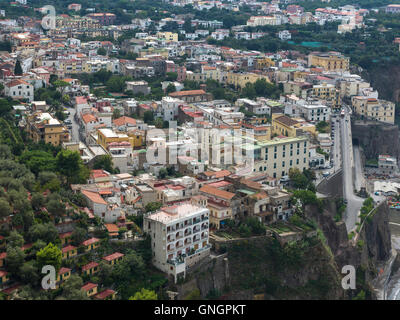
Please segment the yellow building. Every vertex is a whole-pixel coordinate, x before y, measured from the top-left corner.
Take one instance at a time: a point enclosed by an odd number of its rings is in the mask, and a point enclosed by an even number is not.
[[[82,267],[82,274],[88,276],[92,275],[98,272],[99,270],[99,263],[95,262],[91,262],[83,266]]]
[[[56,282],[58,287],[62,282],[67,280],[71,275],[71,269],[69,268],[61,267],[58,273]]]
[[[110,129],[106,128],[100,128],[102,129],[98,129],[98,136],[97,143],[104,147],[106,150],[108,144],[114,142],[130,142],[129,136],[127,134],[121,133],[117,133]]]
[[[167,41],[178,42],[178,35],[177,33],[167,32],[158,32],[156,36],[157,36],[158,39],[166,40]]]
[[[303,131],[309,132],[314,135],[316,134],[316,130],[315,125],[307,122],[302,119],[294,119],[282,114],[274,113],[272,116],[272,135],[291,137],[296,137],[302,134]]]
[[[253,152],[255,161],[254,164],[254,171],[267,173],[271,177],[279,179],[283,176],[288,175],[290,168],[297,168],[301,171],[309,168],[309,142],[307,136],[300,136],[298,137],[293,137],[275,138],[269,141],[255,143],[246,143],[241,146],[243,152],[250,153],[248,152]]]
[[[49,113],[37,112],[28,118],[27,124],[27,128],[28,134],[33,141],[37,143],[41,141],[52,144],[53,146],[57,146],[69,141],[69,133],[67,128],[56,119],[52,117]]]
[[[267,82],[271,82],[267,76],[253,73],[243,73],[227,72],[226,84],[231,85],[237,88],[241,88],[245,87],[246,83],[250,82],[251,83],[255,83],[257,80],[262,79],[266,79]]]
[[[65,259],[75,257],[77,254],[77,248],[75,246],[69,245],[69,246],[62,248],[62,258]]]
[[[81,290],[85,292],[89,298],[90,297],[96,295],[98,292],[98,285],[93,283],[91,283],[89,282],[82,286]]]
[[[275,62],[271,59],[267,57],[262,57],[264,58],[256,58],[254,62],[255,68],[261,70],[265,68],[275,67]]]
[[[221,221],[229,219],[232,219],[232,209],[230,206],[226,206],[220,203],[215,202],[211,201],[208,201],[207,208],[209,209],[210,213],[209,220],[210,218],[210,226],[216,228],[216,229],[220,229],[221,223]]]
[[[395,116],[395,104],[389,101],[374,99],[376,98],[369,98],[361,96],[353,96],[352,99],[352,104],[354,112],[364,118],[371,119],[375,119],[379,121],[387,123],[394,124]]]
[[[110,264],[110,265],[114,265],[121,261],[124,256],[124,254],[117,252],[116,252],[112,254],[102,258],[104,260]]]
[[[308,66],[322,67],[326,71],[349,71],[349,58],[342,55],[342,54],[335,52],[328,52],[326,53],[313,53],[309,54],[308,59]]]
[[[0,285],[1,285],[9,281],[9,277],[8,272],[0,270]]]
[[[85,247],[85,252],[88,252],[97,249],[100,245],[100,239],[96,238],[91,238],[83,242],[82,243],[81,245]]]
[[[312,89],[313,95],[321,99],[327,100],[332,102],[333,107],[340,107],[341,100],[340,97],[340,91],[332,84],[328,84],[324,82],[325,83],[323,83],[319,85],[314,85]]]

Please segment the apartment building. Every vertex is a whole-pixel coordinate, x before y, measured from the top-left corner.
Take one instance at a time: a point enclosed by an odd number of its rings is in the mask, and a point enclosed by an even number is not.
[[[364,118],[370,119],[374,119],[379,121],[387,123],[394,124],[395,114],[395,104],[389,101],[379,99],[371,98],[360,96],[353,96],[352,99],[352,105],[354,112]]]
[[[243,153],[252,151],[254,155],[254,171],[266,173],[271,177],[279,179],[284,176],[288,175],[290,168],[297,168],[301,171],[309,168],[309,142],[308,137],[304,136],[298,137],[278,137],[269,141],[257,142],[256,144],[246,143],[241,146]]]
[[[169,42],[178,42],[178,35],[177,33],[169,32],[158,32],[156,35],[158,39],[160,39]]]
[[[336,107],[340,107],[340,101],[341,103],[339,91],[340,90],[336,89],[335,85],[326,83],[327,82],[323,82],[323,83],[318,85],[314,85],[312,89],[312,94],[320,99],[326,100],[331,102],[332,106]]]
[[[162,208],[159,212],[151,213],[144,217],[143,227],[143,231],[150,235],[153,255],[152,261],[154,266],[160,270],[174,277],[175,283],[181,275],[185,278],[188,267],[189,268],[210,254],[209,233],[209,209],[186,202],[184,203]]]
[[[111,13],[92,13],[87,15],[87,17],[88,17],[98,21],[102,26],[114,24],[116,19],[116,15]]]
[[[27,130],[28,134],[33,141],[37,143],[41,141],[52,144],[53,146],[57,146],[69,141],[69,133],[67,128],[56,119],[52,117],[49,113],[37,112],[27,118]]]
[[[272,116],[272,133],[279,136],[296,137],[302,135],[306,132],[308,132],[314,135],[316,131],[315,125],[307,122],[300,118],[294,119],[282,114],[278,113],[274,113]]]
[[[329,121],[331,113],[331,109],[328,106],[319,104],[307,104],[303,105],[298,105],[297,107],[299,110],[300,115],[305,119],[309,121],[316,122],[325,121]]]
[[[30,103],[34,98],[34,86],[29,83],[26,81],[18,79],[9,82],[5,84],[4,88],[4,92],[5,96],[10,97],[14,99],[27,99]]]
[[[338,52],[316,53],[315,52],[308,55],[308,66],[322,67],[326,71],[349,71],[349,58],[344,56]]]

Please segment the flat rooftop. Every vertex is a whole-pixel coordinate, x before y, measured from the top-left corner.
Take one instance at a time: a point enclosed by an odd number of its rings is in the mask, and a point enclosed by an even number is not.
[[[159,211],[150,215],[146,218],[166,224],[168,224],[183,218],[189,218],[197,215],[203,211],[207,211],[208,209],[196,206],[188,203],[181,204],[163,208]]]

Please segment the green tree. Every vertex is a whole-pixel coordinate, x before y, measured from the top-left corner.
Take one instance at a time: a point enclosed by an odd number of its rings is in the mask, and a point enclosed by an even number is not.
[[[136,292],[134,296],[130,297],[129,300],[157,300],[158,298],[156,292],[152,290],[148,290],[144,288],[143,287],[140,291]]]
[[[44,223],[36,224],[30,227],[28,232],[28,236],[31,241],[34,242],[38,240],[42,240],[46,243],[51,243],[49,242],[55,243],[55,242],[58,238],[58,232],[54,225],[53,224],[49,222],[50,223]]]
[[[72,243],[76,246],[80,245],[86,238],[87,233],[86,230],[80,227],[75,227],[74,231],[72,233],[71,237]]]
[[[0,218],[4,218],[9,216],[12,212],[12,210],[8,202],[4,199],[0,198]]]
[[[162,207],[162,203],[158,202],[152,202],[148,203],[145,207],[145,211],[148,212],[152,212],[156,211]]]
[[[97,156],[94,162],[93,167],[95,169],[102,169],[108,172],[113,173],[114,173],[114,171],[112,159],[110,155],[102,155],[98,157]]]
[[[72,274],[65,282],[62,286],[62,297],[63,297],[68,300],[89,300],[86,293],[80,289],[83,285],[83,281],[81,277],[75,274]]]
[[[144,115],[143,121],[148,124],[152,124],[152,123],[154,120],[154,115],[152,111],[146,111],[145,110]]]
[[[100,55],[105,56],[107,53],[108,52],[104,49],[106,48],[101,47],[97,50],[97,54]]]
[[[22,75],[23,72],[20,61],[18,60],[17,60],[15,65],[14,72],[15,75]]]
[[[119,109],[117,108],[116,108],[113,110],[112,119],[117,119],[121,117],[121,114]]]
[[[62,150],[57,154],[56,161],[56,167],[61,174],[66,177],[68,183],[84,183],[88,177],[89,173],[86,167],[85,168],[78,152],[69,150]]]
[[[18,276],[19,272],[20,269],[24,262],[25,256],[26,256],[22,249],[18,247],[7,246],[7,255],[5,260],[5,264],[8,271],[15,276]]]
[[[15,248],[16,247],[22,247],[25,242],[24,237],[16,231],[14,230],[12,231],[11,231],[9,236],[7,238],[7,245]]]
[[[36,253],[36,260],[40,271],[44,265],[49,265],[53,266],[56,270],[58,272],[61,266],[62,258],[62,253],[60,249],[56,246],[51,243],[48,244],[48,245]]]
[[[176,88],[174,84],[172,83],[168,84],[168,85],[166,89],[166,94],[168,95],[169,93],[176,92]]]

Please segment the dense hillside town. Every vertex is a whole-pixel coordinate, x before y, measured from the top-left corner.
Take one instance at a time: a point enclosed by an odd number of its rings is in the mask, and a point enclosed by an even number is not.
[[[329,210],[328,201],[335,203],[331,223],[343,226],[353,247],[363,250],[363,231],[381,206],[398,206],[400,185],[397,99],[375,87],[369,66],[385,56],[399,62],[400,29],[394,23],[390,31],[377,22],[400,13],[400,4],[377,6],[348,4],[332,1],[315,2],[316,8],[303,1],[278,0],[259,2],[249,0],[215,1],[174,0],[158,2],[134,1],[124,5],[87,2],[17,0],[0,6],[0,300],[79,300],[212,299],[234,296],[235,286],[185,292],[181,287],[207,264],[230,259],[230,244],[249,239],[269,239],[283,263],[320,243],[328,247],[320,220],[309,218],[310,207],[322,213]],[[389,133],[370,153],[361,133],[364,125],[374,127],[376,137],[396,127],[395,143],[389,144]],[[374,297],[371,288],[364,286],[341,298],[369,299]],[[270,287],[273,280],[267,277],[262,292],[251,292],[254,299],[275,297]],[[53,267],[57,275],[48,288],[43,287],[44,266]],[[375,53],[378,29],[387,42],[385,52]],[[343,39],[349,39],[349,46],[343,49]],[[357,50],[369,53],[361,58]]]

